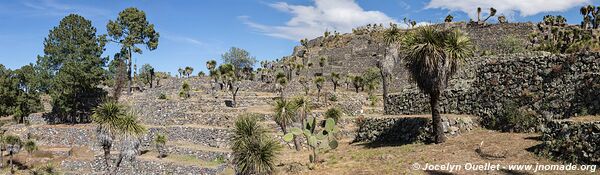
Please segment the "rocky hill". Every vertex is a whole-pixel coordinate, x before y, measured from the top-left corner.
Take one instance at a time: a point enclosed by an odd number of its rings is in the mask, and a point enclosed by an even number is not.
[[[313,65],[308,74],[311,75],[317,72],[323,71],[323,75],[328,75],[332,72],[359,75],[369,68],[376,66],[377,60],[382,60],[386,50],[376,33],[381,31],[381,29],[374,29],[362,32],[358,30],[352,33],[336,35],[322,36],[308,41],[307,46],[296,46],[293,51],[292,55],[284,58],[296,58],[298,59],[307,58]],[[512,23],[500,24],[478,25],[470,25],[462,23],[443,24],[439,24],[439,27],[450,27],[457,28],[467,33],[476,47],[477,55],[488,53],[507,53],[507,48],[502,47],[502,41],[508,37],[523,39],[524,45],[527,41],[525,40],[535,27],[534,23]],[[401,60],[402,56],[396,50],[390,50],[388,54],[388,60],[394,60],[392,85],[391,92],[399,91],[406,86],[410,86],[409,80]],[[326,58],[327,64],[321,69],[318,65],[321,58]]]

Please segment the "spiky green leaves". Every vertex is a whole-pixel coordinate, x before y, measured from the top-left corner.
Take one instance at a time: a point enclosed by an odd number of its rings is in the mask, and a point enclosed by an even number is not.
[[[114,101],[110,101],[104,103],[100,105],[94,110],[94,114],[92,115],[92,119],[94,123],[98,124],[98,127],[106,131],[110,135],[126,135],[139,136],[145,132],[146,128],[139,123],[136,116],[131,112],[126,112],[126,107]]]
[[[473,46],[468,36],[464,33],[458,30],[448,29],[440,29],[433,27],[421,27],[408,35],[404,39],[403,44],[409,51],[405,59],[407,63],[407,67],[411,73],[412,79],[417,82],[418,87],[427,94],[438,93],[440,89],[446,84],[448,80],[458,69],[458,67],[463,60],[473,54]]]
[[[258,123],[258,119],[254,116],[239,116],[235,123],[235,129],[231,141],[234,158],[233,162],[236,167],[237,174],[269,174],[275,169],[274,160],[280,149],[280,145],[268,135],[266,130],[260,125]]]

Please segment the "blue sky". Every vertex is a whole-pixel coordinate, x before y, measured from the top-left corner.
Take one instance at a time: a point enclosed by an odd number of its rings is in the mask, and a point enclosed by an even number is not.
[[[200,1],[178,0],[138,0],[67,1],[61,0],[2,0],[0,4],[0,63],[12,69],[35,61],[37,56],[43,54],[43,41],[52,27],[56,26],[63,17],[71,13],[77,13],[92,21],[99,34],[107,34],[105,26],[109,19],[115,19],[120,11],[128,7],[136,7],[146,12],[148,20],[156,26],[156,30],[161,34],[158,49],[133,56],[139,67],[147,62],[160,71],[177,72],[178,67],[193,66],[196,71],[205,69],[205,62],[211,58],[220,62],[220,55],[231,47],[244,48],[259,60],[271,60],[290,55],[294,46],[298,45],[298,39],[319,36],[326,30],[348,32],[354,27],[371,23],[401,22],[404,17],[427,23],[437,23],[442,21],[446,15],[452,14],[456,21],[465,21],[475,16],[475,10],[479,5],[483,8],[495,7],[499,13],[507,16],[510,21],[540,21],[543,15],[549,14],[566,16],[570,24],[580,23],[579,7],[586,4],[599,4],[600,0],[422,0],[204,0]],[[104,55],[113,55],[116,51],[117,45],[110,42]]]

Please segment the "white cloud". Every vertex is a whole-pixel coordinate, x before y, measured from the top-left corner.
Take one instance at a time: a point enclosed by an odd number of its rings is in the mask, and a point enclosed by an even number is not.
[[[483,13],[487,14],[487,10],[491,7],[497,9],[497,14],[504,14],[508,16],[513,16],[517,11],[522,16],[529,16],[544,12],[562,12],[574,7],[577,7],[588,4],[592,1],[589,0],[432,0],[427,4],[426,8],[437,8],[446,9],[454,11],[462,11],[468,14],[471,18],[475,19],[477,16],[477,7],[481,7],[483,9]]]
[[[273,8],[283,12],[290,13],[293,17],[283,25],[269,26],[271,25],[265,25],[251,21],[249,16],[243,16],[237,17],[249,26],[269,36],[293,40],[299,40],[303,38],[313,38],[322,35],[325,30],[336,31],[343,33],[350,32],[352,28],[372,23],[381,23],[386,24],[391,22],[398,23],[394,19],[379,11],[366,11],[359,6],[354,0],[314,0],[314,5],[310,6],[297,5],[293,5],[283,2],[268,4]]]

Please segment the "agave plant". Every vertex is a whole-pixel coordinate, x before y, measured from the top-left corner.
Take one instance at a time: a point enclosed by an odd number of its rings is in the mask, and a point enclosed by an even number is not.
[[[279,144],[266,133],[269,132],[260,125],[257,118],[253,116],[241,116],[236,119],[234,132],[231,139],[231,148],[233,151],[233,161],[237,174],[247,175],[254,174],[271,174],[274,170],[275,166],[274,161],[281,148]]]

